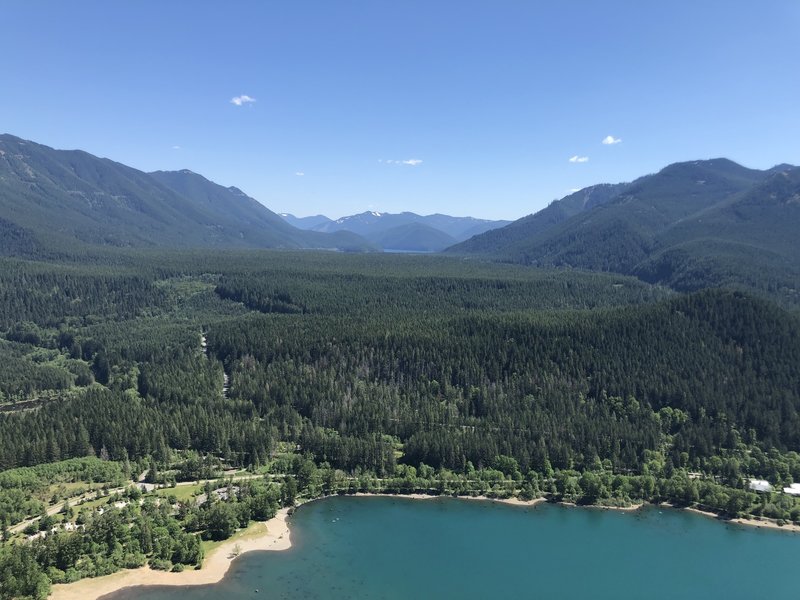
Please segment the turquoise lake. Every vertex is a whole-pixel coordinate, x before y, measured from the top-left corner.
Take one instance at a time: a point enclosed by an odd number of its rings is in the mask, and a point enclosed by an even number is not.
[[[252,552],[237,559],[223,582],[212,586],[131,588],[108,597],[115,600],[306,599],[341,598],[397,599],[404,598],[567,598],[594,599],[763,598],[774,595],[786,598],[800,598],[800,534],[737,526],[678,510],[651,508],[631,513],[543,504],[532,508],[446,498],[421,501],[398,498],[363,498],[341,497],[310,503],[297,510],[291,521],[293,548],[286,552]]]

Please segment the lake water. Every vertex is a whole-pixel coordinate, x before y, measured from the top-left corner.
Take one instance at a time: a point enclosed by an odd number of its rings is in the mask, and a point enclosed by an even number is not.
[[[395,599],[405,598],[658,599],[705,598],[725,599],[779,597],[800,599],[800,534],[735,526],[679,510],[651,508],[632,513],[545,505],[528,508],[446,498],[422,501],[406,499],[339,497],[301,506],[291,520],[293,548],[286,552],[256,552],[239,557],[221,584],[189,588],[136,588],[113,595],[114,600],[309,599],[346,598]]]

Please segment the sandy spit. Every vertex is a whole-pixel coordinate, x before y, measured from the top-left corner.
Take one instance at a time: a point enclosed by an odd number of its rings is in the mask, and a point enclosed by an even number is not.
[[[232,553],[235,546],[239,546],[240,551],[239,555],[256,550],[285,550],[291,547],[288,523],[288,509],[281,509],[275,517],[264,523],[256,523],[257,528],[263,528],[263,535],[254,535],[248,531],[248,535],[242,539],[233,538],[224,542],[209,553],[206,557],[200,570],[188,569],[180,573],[174,573],[154,570],[147,567],[130,570],[125,570],[103,577],[83,579],[74,583],[53,585],[50,600],[94,600],[128,587],[145,585],[190,586],[213,584],[222,580],[235,557]]]

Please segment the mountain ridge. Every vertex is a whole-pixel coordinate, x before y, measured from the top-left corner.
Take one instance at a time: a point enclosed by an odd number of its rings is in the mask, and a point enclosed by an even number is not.
[[[237,188],[221,186],[187,169],[147,173],[106,158],[100,158],[81,150],[60,150],[3,133],[0,137],[0,232],[6,233],[0,251],[7,254],[27,254],[50,251],[75,251],[95,246],[131,247],[308,248],[326,248],[348,250],[374,249],[371,243],[353,234],[339,233],[330,236],[296,229],[266,207]]]
[[[487,231],[510,223],[510,221],[481,219],[472,217],[458,217],[438,213],[422,215],[408,211],[397,213],[383,213],[375,211],[364,212],[335,219],[320,215],[299,218],[287,213],[279,215],[288,222],[298,227],[321,232],[350,231],[376,243],[385,249],[409,251],[439,251],[451,245]],[[384,239],[393,243],[388,245],[384,243]],[[418,228],[411,225],[418,224]]]
[[[643,176],[630,183],[592,186],[553,203],[539,212],[446,249],[447,253],[487,257],[496,260],[546,267],[576,268],[633,275],[683,291],[689,291],[705,287],[703,280],[755,290],[783,289],[782,296],[794,302],[800,285],[800,255],[794,233],[800,225],[800,189],[800,168],[784,164],[763,171],[746,168],[726,158],[672,163],[657,173]],[[599,202],[581,204],[580,199],[599,192]]]

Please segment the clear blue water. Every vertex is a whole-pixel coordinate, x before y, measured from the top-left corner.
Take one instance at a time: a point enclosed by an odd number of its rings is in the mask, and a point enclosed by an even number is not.
[[[249,553],[237,559],[223,582],[216,585],[190,588],[134,588],[113,595],[114,600],[306,599],[349,598],[390,599],[410,598],[653,599],[699,598],[759,599],[774,595],[784,598],[800,598],[800,534],[736,526],[678,510],[651,508],[633,513],[544,505],[528,508],[446,498],[423,501],[396,498],[342,498],[327,499],[302,506],[293,516],[291,526],[293,546],[290,551]]]

